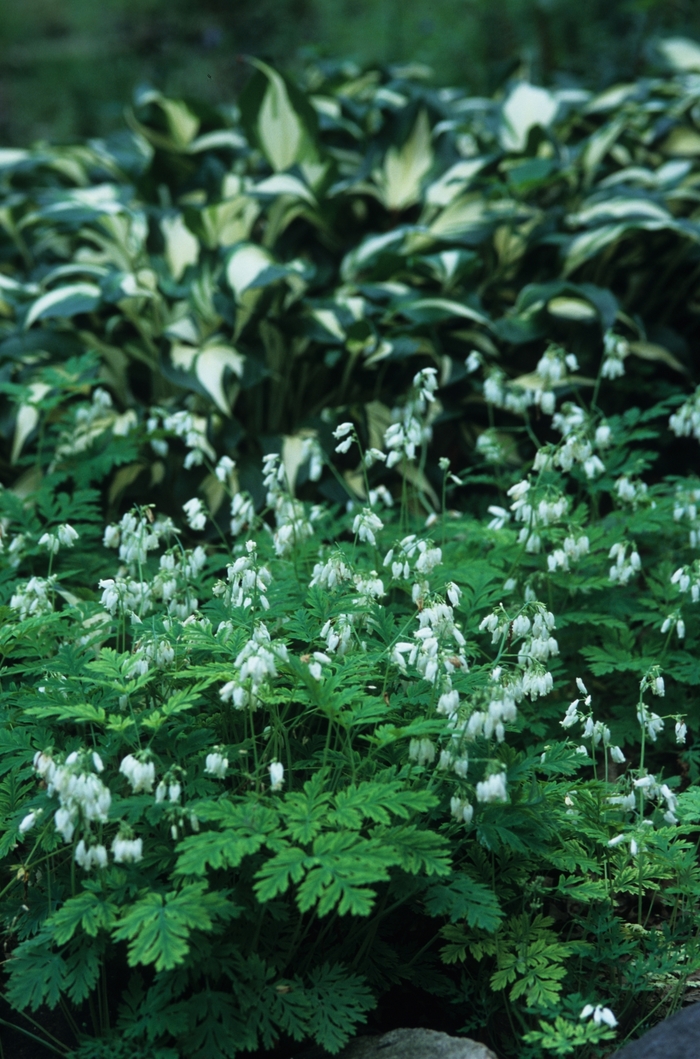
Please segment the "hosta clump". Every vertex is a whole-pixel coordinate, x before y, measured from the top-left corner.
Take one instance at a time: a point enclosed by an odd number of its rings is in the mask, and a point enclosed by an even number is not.
[[[392,988],[429,992],[447,1027],[483,1034],[503,1056],[602,1055],[662,1003],[670,985],[678,996],[700,964],[694,933],[699,883],[693,837],[700,814],[696,749],[698,662],[695,478],[650,479],[649,442],[679,428],[679,400],[663,401],[645,413],[604,414],[605,402],[621,382],[602,371],[610,352],[601,344],[597,403],[555,397],[553,408],[523,401],[518,429],[534,448],[532,459],[515,469],[498,455],[483,478],[493,501],[459,514],[446,506],[467,476],[441,458],[444,503],[431,506],[419,469],[436,410],[437,380],[430,368],[416,372],[400,410],[366,452],[354,418],[333,428],[339,458],[355,458],[365,494],[342,509],[307,504],[292,492],[287,460],[273,451],[263,459],[263,493],[243,490],[230,461],[212,465],[212,476],[244,516],[220,537],[205,494],[186,499],[180,519],[140,505],[103,524],[100,494],[69,478],[38,451],[34,491],[1,492],[3,550],[1,855],[7,870],[1,901],[9,1005],[28,1014],[61,1006],[69,1029],[90,1022],[75,1055],[101,1055],[120,1040],[139,1054],[217,1057],[309,1039],[335,1052],[364,1021],[383,1025],[383,999]],[[67,436],[107,402],[93,396],[50,410],[46,436]],[[109,472],[113,464],[97,453],[83,480]],[[548,379],[569,369],[549,351]],[[504,403],[493,393],[494,430]]]
[[[591,481],[601,475],[607,435],[581,431],[561,403],[610,380],[619,384],[607,411],[622,414],[631,404],[646,409],[687,381],[697,334],[697,55],[691,42],[666,41],[659,52],[669,71],[597,94],[582,88],[541,87],[515,77],[495,99],[471,98],[464,88],[438,89],[409,68],[353,72],[344,63],[308,66],[296,83],[256,59],[237,106],[203,107],[148,90],[137,92],[126,128],[115,139],[5,153],[0,160],[0,335],[3,481],[23,474],[22,457],[38,436],[41,406],[60,406],[76,361],[93,352],[100,360],[100,384],[73,430],[56,440],[53,469],[105,482],[111,503],[157,503],[161,514],[173,516],[203,488],[223,527],[245,528],[263,491],[261,456],[280,451],[291,485],[339,503],[342,489],[323,461],[333,448],[332,427],[353,418],[370,460],[382,449],[385,471],[422,452],[413,480],[435,505],[445,453],[462,469],[508,452],[511,463],[533,457],[528,440],[511,432],[524,410],[548,418],[558,405],[554,432],[566,431],[559,466],[578,464]],[[433,371],[434,414],[419,425],[411,382],[419,366]],[[698,434],[698,402],[675,411],[675,427],[682,438]],[[356,501],[365,499],[362,480],[349,461],[339,468]],[[189,526],[198,532],[204,514],[195,503],[188,510]],[[674,449],[663,466],[673,471]]]

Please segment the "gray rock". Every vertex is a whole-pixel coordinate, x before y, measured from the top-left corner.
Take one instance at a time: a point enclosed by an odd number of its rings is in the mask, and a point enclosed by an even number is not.
[[[657,1025],[640,1039],[630,1042],[612,1055],[609,1059],[700,1059],[700,1003],[693,1003]]]
[[[457,1038],[441,1032],[420,1028],[403,1028],[390,1031],[380,1036],[357,1037],[340,1054],[338,1059],[497,1059],[494,1053],[484,1045],[467,1038]]]

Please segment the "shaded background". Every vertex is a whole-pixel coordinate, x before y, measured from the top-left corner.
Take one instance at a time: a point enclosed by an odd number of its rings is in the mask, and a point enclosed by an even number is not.
[[[43,138],[61,141],[102,134],[122,125],[122,109],[137,84],[150,83],[175,96],[194,96],[213,102],[232,100],[247,75],[247,67],[236,60],[239,53],[252,53],[289,67],[305,54],[351,58],[362,64],[419,61],[430,64],[439,83],[465,84],[475,94],[490,93],[518,68],[538,82],[577,83],[596,88],[640,73],[654,35],[676,33],[700,37],[700,4],[693,0],[532,0],[4,0],[0,5],[0,144],[24,145]]]

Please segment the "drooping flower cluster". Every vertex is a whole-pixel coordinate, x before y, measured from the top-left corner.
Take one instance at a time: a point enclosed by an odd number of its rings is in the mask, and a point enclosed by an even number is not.
[[[134,755],[129,754],[122,760],[119,770],[120,774],[124,775],[129,783],[133,792],[138,793],[143,792],[148,793],[152,791],[155,780],[155,764],[144,754]]]
[[[238,557],[228,568],[228,583],[218,582],[214,589],[214,594],[222,596],[229,607],[249,609],[257,604],[266,611],[269,607],[267,591],[272,579],[269,569],[258,562],[257,543],[249,539],[246,543],[246,554]]]
[[[565,572],[570,571],[570,564],[578,562],[582,557],[588,554],[590,545],[588,535],[582,534],[578,536],[569,535],[565,538],[561,548],[557,548],[547,556],[547,565],[550,572],[561,570]]]
[[[106,547],[119,549],[119,558],[127,567],[132,577],[136,575],[138,569],[146,563],[149,552],[159,547],[161,538],[168,538],[177,532],[171,519],[155,519],[150,508],[134,509],[124,515],[118,524],[111,524],[105,530],[103,543]]]
[[[75,860],[86,870],[95,867],[104,867],[107,863],[107,851],[102,844],[92,842],[92,825],[108,823],[111,803],[111,793],[98,776],[103,770],[102,760],[96,752],[74,751],[61,762],[57,762],[51,753],[38,751],[32,764],[36,772],[46,784],[49,797],[56,795],[60,806],[54,817],[55,828],[65,843],[70,843],[77,828],[82,825],[83,835],[75,850]]]
[[[684,595],[689,593],[692,602],[696,602],[700,601],[700,564],[696,559],[691,566],[684,566],[676,569],[671,577],[671,584],[677,585],[679,593]]]
[[[522,480],[514,485],[507,491],[512,500],[510,507],[515,520],[523,523],[518,538],[519,543],[524,543],[527,551],[536,554],[541,550],[542,541],[540,533],[541,529],[557,524],[566,517],[569,507],[569,499],[563,494],[548,494],[537,502],[531,496],[531,483],[527,480]],[[500,528],[492,523],[493,528]]]
[[[322,628],[320,634],[321,638],[325,640],[326,650],[341,657],[348,653],[351,647],[353,630],[356,617],[356,614],[341,613],[334,618],[328,619]]]
[[[617,1027],[617,1021],[611,1009],[598,1005],[586,1004],[582,1010],[580,1015],[580,1019],[584,1020],[592,1017],[594,1023],[597,1025],[605,1024],[612,1028]]]
[[[164,553],[160,558],[158,571],[150,584],[153,597],[164,602],[170,615],[184,621],[198,610],[199,602],[194,593],[194,586],[207,561],[207,554],[202,545],[190,550],[174,549]]]
[[[186,410],[168,412],[157,408],[151,410],[151,415],[147,423],[148,433],[170,435],[180,438],[189,450],[184,461],[185,470],[203,464],[205,457],[213,462],[217,457],[207,438],[207,417],[198,416]],[[168,450],[167,441],[162,437],[156,437],[151,443],[155,451],[162,456],[166,455]]]
[[[131,617],[133,621],[140,622],[143,616],[149,611],[152,604],[152,584],[147,581],[138,581],[130,577],[118,577],[114,578],[101,579],[98,584],[103,591],[100,600],[102,606],[114,617],[117,613]]]
[[[380,518],[374,513],[370,507],[365,507],[362,511],[355,516],[352,529],[360,541],[368,542],[372,547],[376,546],[376,533],[382,530],[384,525]]]
[[[95,440],[109,430],[115,436],[127,436],[137,425],[137,417],[133,408],[119,414],[113,407],[111,395],[99,385],[93,390],[90,403],[84,402],[77,406],[69,426],[60,433],[48,472],[52,474],[64,458],[79,455],[89,450]]]
[[[609,570],[609,579],[624,586],[631,580],[633,576],[641,570],[641,560],[635,547],[625,542],[617,542],[611,547],[608,558],[616,560]]]
[[[611,330],[607,330],[603,336],[604,346],[604,357],[601,369],[601,377],[606,379],[613,380],[625,375],[624,360],[629,354],[629,344],[626,339]]]
[[[390,468],[404,460],[415,461],[417,449],[430,441],[432,434],[430,420],[436,406],[435,395],[437,388],[437,373],[435,368],[424,368],[414,376],[411,395],[401,409],[394,409],[392,414],[396,421],[385,431],[384,441],[387,451],[386,466]]]
[[[562,727],[567,729],[580,722],[583,726],[582,738],[591,742],[594,747],[603,744],[604,750],[609,752],[613,761],[620,764],[625,762],[625,757],[620,747],[611,745],[611,731],[602,721],[594,721],[591,706],[591,696],[581,678],[577,678],[576,683],[582,698],[576,698],[570,704],[561,723]]]
[[[521,668],[517,681],[513,682],[513,696],[516,702],[526,694],[534,701],[537,697],[547,695],[553,686],[553,678],[544,665],[550,657],[559,654],[558,642],[552,634],[556,624],[554,617],[544,605],[532,599],[526,605],[533,618],[523,610],[511,620],[502,605],[482,620],[478,629],[491,633],[493,645],[504,640],[510,645],[522,639],[518,652],[518,663]]]
[[[635,509],[639,504],[647,499],[648,493],[648,485],[642,481],[634,481],[625,475],[617,479],[615,483],[615,488],[618,498],[622,501],[629,504]]]
[[[468,672],[468,666],[464,651],[466,642],[463,634],[455,622],[453,608],[447,603],[436,601],[418,612],[419,627],[414,633],[414,642],[397,642],[392,649],[392,660],[405,673],[407,664],[416,667],[423,679],[436,686],[443,692],[451,690],[451,676],[458,670]]]
[[[700,487],[696,486],[678,486],[675,493],[673,513],[674,521],[679,522],[686,519],[689,524],[689,543],[692,548],[698,548],[700,544]]]
[[[140,837],[136,838],[130,837],[129,833],[125,830],[121,830],[113,841],[111,846],[111,850],[115,863],[135,863],[143,859],[143,841]]]
[[[555,345],[550,345],[546,350],[536,365],[535,376],[540,384],[534,391],[533,403],[541,408],[544,413],[550,415],[554,413],[556,401],[555,387],[566,383],[569,371],[577,371],[579,366],[576,356]]]
[[[594,479],[604,472],[605,466],[602,460],[595,450],[601,451],[609,446],[611,439],[611,430],[607,424],[601,423],[593,430],[593,419],[584,409],[572,402],[566,402],[553,418],[552,426],[562,434],[562,442],[557,446],[544,445],[538,450],[534,463],[534,470],[538,471],[557,466],[567,473],[575,465],[581,465],[587,478]]]
[[[196,531],[200,531],[204,529],[206,525],[207,517],[204,506],[200,498],[196,497],[189,500],[182,506],[190,529]]]
[[[278,675],[277,665],[288,661],[288,654],[286,646],[282,641],[273,640],[267,627],[261,622],[256,625],[253,635],[237,655],[234,665],[236,675],[221,688],[220,695],[223,701],[232,703],[235,709],[258,708],[264,688]]]
[[[267,490],[267,502],[274,511],[276,523],[273,538],[275,554],[281,556],[289,554],[295,546],[312,536],[314,531],[313,524],[321,515],[322,509],[314,506],[308,513],[304,504],[291,496],[286,487],[286,478],[284,465],[278,452],[263,457],[263,483]]]
[[[511,382],[500,368],[492,367],[485,378],[483,388],[483,395],[486,402],[498,408],[517,414],[522,414],[533,402],[533,393],[518,385]]]
[[[353,574],[352,568],[346,563],[343,555],[336,551],[323,562],[318,562],[314,565],[312,577],[308,587],[321,586],[331,592],[345,583],[352,580]]]
[[[245,529],[249,529],[255,524],[255,508],[252,499],[247,493],[238,492],[233,495],[231,500],[230,517],[230,529],[233,536],[237,536]]]
[[[384,567],[390,567],[393,580],[408,580],[415,579],[412,589],[412,598],[415,603],[429,596],[430,588],[429,577],[442,561],[442,549],[429,541],[418,538],[414,533],[405,537],[387,552],[383,562]]]
[[[213,751],[207,754],[205,762],[205,774],[218,778],[223,779],[226,775],[229,765],[228,757],[219,749],[215,747]]]
[[[484,803],[503,803],[507,801],[507,790],[506,775],[504,771],[493,773],[487,776],[485,780],[481,781],[476,784],[476,795],[477,801]]]
[[[55,574],[47,578],[33,577],[23,584],[18,584],[10,600],[10,607],[18,611],[21,620],[31,617],[35,617],[51,613],[54,609],[53,598],[56,580]]]
[[[64,524],[58,526],[54,532],[45,532],[39,539],[37,544],[41,547],[45,547],[49,554],[53,555],[57,554],[61,546],[69,548],[73,548],[76,540],[79,540],[79,534],[73,527],[68,524]]]
[[[671,415],[669,419],[669,427],[677,437],[687,437],[692,436],[700,441],[700,385],[692,396],[680,406],[677,412]]]
[[[645,691],[650,690],[655,696],[665,697],[665,684],[658,666],[653,666],[645,675],[640,683],[640,698],[637,710],[637,719],[640,725],[645,728],[647,737],[655,743],[658,736],[665,726],[664,719],[648,708],[643,699]]]
[[[173,645],[166,637],[148,634],[135,642],[130,660],[125,671],[127,678],[143,676],[151,670],[154,665],[159,670],[167,669],[173,664],[175,657],[175,650]]]

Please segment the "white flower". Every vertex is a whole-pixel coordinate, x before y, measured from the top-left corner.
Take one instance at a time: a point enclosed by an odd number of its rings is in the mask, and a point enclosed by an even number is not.
[[[466,779],[469,767],[469,760],[467,755],[465,755],[455,760],[453,767],[455,774],[461,778]]]
[[[473,817],[473,807],[466,799],[462,799],[457,796],[452,796],[450,804],[451,815],[457,820],[469,824]]]
[[[477,801],[486,803],[499,802],[507,802],[506,772],[492,774],[483,781],[476,784],[476,795]]]
[[[284,780],[284,767],[279,761],[272,761],[269,766],[270,784],[271,790],[276,791],[281,790]]]
[[[226,483],[230,477],[236,465],[235,461],[226,455],[224,455],[218,462],[215,469],[216,478],[222,483]]]
[[[253,522],[255,518],[255,510],[254,505],[250,497],[245,494],[239,492],[234,495],[231,502],[231,517],[230,526],[231,532],[235,537],[245,528]]]
[[[346,422],[339,425],[333,432],[333,437],[340,442],[335,449],[336,453],[347,453],[355,440],[353,423]]]
[[[380,499],[386,507],[393,507],[394,503],[394,499],[387,487],[382,484],[373,489],[370,489],[368,499],[371,507],[375,507]]]
[[[333,437],[337,440],[344,438],[354,430],[354,426],[352,422],[344,422],[337,427],[333,432]]]
[[[625,757],[620,747],[618,746],[610,746],[610,755],[613,761],[620,764],[625,762]]]
[[[57,532],[58,541],[63,546],[72,548],[76,540],[79,539],[79,535],[75,529],[67,523],[58,527]]]
[[[687,725],[682,721],[680,720],[676,722],[675,729],[676,742],[683,745],[686,741],[687,731]]]
[[[580,699],[575,699],[569,706],[566,711],[564,718],[560,723],[563,727],[568,728],[572,726],[581,718],[578,709]]]
[[[183,505],[183,509],[187,518],[188,524],[192,530],[199,531],[203,530],[206,524],[206,515],[202,501],[198,498],[192,498]]]
[[[367,450],[364,457],[364,466],[369,469],[377,462],[386,462],[387,457],[385,453],[376,448],[372,447]]]
[[[25,816],[19,825],[19,830],[20,834],[24,834],[32,828],[36,822],[37,814],[36,812],[32,812]]]
[[[488,523],[488,529],[501,530],[511,518],[510,512],[500,506],[492,505],[488,507],[488,513],[495,517]]]
[[[133,839],[129,839],[120,833],[115,838],[112,844],[111,849],[114,859],[116,863],[135,863],[143,859],[143,855],[142,849],[143,843],[141,838]]]
[[[71,809],[64,807],[60,807],[55,814],[54,819],[56,830],[63,838],[65,843],[69,843],[72,839],[75,829],[75,824],[77,816],[77,808],[72,807]]]
[[[450,602],[453,607],[458,607],[462,593],[460,588],[453,582],[449,582],[446,586],[446,593]]]
[[[368,542],[371,546],[376,546],[376,538],[375,533],[383,528],[383,524],[381,520],[371,509],[367,507],[355,517],[353,524],[353,533],[357,534],[359,540]]]
[[[222,779],[225,777],[229,764],[228,758],[218,751],[213,751],[208,754],[206,758],[204,770],[206,774]]]
[[[467,357],[465,361],[465,366],[468,373],[473,373],[480,367],[482,359],[481,355],[477,350],[472,350]]]
[[[595,1024],[598,1025],[604,1023],[613,1029],[617,1025],[617,1021],[613,1013],[609,1008],[598,1005],[587,1004],[583,1009],[580,1015],[580,1019],[586,1019],[592,1016]]]
[[[155,779],[155,767],[152,761],[140,761],[132,755],[127,755],[120,764],[119,772],[125,776],[130,784],[134,793],[144,792],[151,793]]]
[[[53,555],[57,553],[59,549],[59,543],[57,537],[54,535],[49,533],[45,533],[38,539],[38,545],[41,547],[45,547],[49,554]]]
[[[590,480],[605,472],[605,466],[601,459],[595,454],[586,459],[583,463],[583,467],[587,478]]]
[[[435,758],[435,748],[432,742],[428,739],[411,739],[409,746],[409,759],[416,762],[419,765],[432,764]]]
[[[88,872],[93,867],[103,868],[107,866],[108,857],[106,848],[100,844],[86,848],[84,840],[81,839],[75,849],[74,858],[76,862]]]

